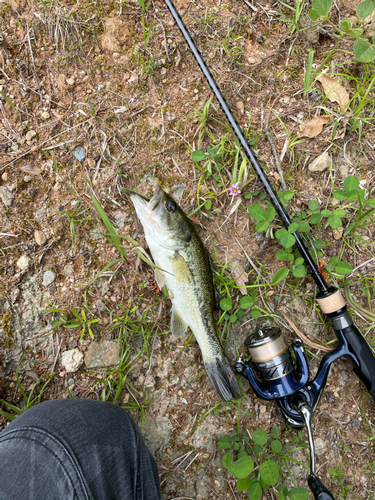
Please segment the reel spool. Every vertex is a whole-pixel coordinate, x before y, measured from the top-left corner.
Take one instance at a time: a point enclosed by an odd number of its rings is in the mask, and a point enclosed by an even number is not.
[[[263,327],[258,327],[255,332],[247,338],[244,345],[251,356],[250,362],[245,363],[239,359],[235,365],[235,369],[246,377],[259,397],[269,400],[282,398],[290,395],[302,388],[307,383],[309,376],[309,371],[306,359],[303,353],[302,343],[295,342],[292,344],[296,362],[293,359],[291,348],[286,345],[281,333],[281,329],[276,326],[267,326]]]

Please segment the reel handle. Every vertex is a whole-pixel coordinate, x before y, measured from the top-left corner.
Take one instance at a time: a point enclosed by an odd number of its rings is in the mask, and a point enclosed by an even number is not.
[[[353,370],[358,377],[363,382],[372,398],[375,400],[375,358],[369,346],[364,338],[361,334],[356,326],[353,324],[346,328],[339,330],[335,330],[335,333],[340,332],[347,340],[349,349],[355,356],[358,363],[357,367],[354,363]]]
[[[353,363],[354,372],[365,385],[371,397],[375,400],[375,358],[368,344],[356,326],[355,326],[346,306],[345,301],[340,292],[337,288],[331,287],[324,291],[321,291],[317,294],[316,299],[322,312],[327,315],[330,323],[338,338],[344,337],[348,346],[349,355]]]
[[[314,500],[335,500],[333,496],[329,491],[324,485],[319,478],[318,478],[313,474],[311,474],[308,479],[308,484],[314,496]]]

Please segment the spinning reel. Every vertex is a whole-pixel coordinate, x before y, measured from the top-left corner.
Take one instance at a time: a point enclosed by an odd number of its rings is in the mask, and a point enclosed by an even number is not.
[[[266,400],[276,400],[282,415],[287,425],[295,429],[300,429],[306,426],[308,434],[310,451],[310,474],[308,482],[316,500],[335,500],[332,495],[315,475],[315,461],[314,446],[311,423],[313,414],[317,406],[326,383],[331,363],[342,356],[348,356],[355,366],[359,364],[355,356],[350,350],[344,334],[338,335],[339,344],[336,348],[324,356],[314,379],[309,382],[309,370],[302,341],[298,339],[293,342],[291,346],[287,346],[281,334],[281,329],[276,326],[257,327],[255,332],[248,336],[244,345],[252,358],[246,362],[242,357],[238,358],[234,365],[235,370],[248,380],[257,396]]]

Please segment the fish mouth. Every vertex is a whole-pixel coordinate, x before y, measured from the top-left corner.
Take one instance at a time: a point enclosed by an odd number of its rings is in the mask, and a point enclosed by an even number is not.
[[[163,209],[163,197],[164,193],[159,184],[153,196],[149,202],[148,203],[148,208],[150,212],[154,212],[154,215],[162,215]]]
[[[133,192],[129,193],[139,218],[140,218],[142,224],[147,226],[151,228],[156,225],[159,217],[163,214],[164,208],[163,201],[164,193],[162,189],[159,185],[151,199],[147,199]]]

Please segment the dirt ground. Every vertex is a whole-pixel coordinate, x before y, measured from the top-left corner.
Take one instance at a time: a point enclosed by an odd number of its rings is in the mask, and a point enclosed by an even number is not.
[[[239,207],[209,174],[203,177],[190,152],[208,148],[226,134],[233,138],[222,113],[163,1],[152,1],[145,15],[136,1],[71,3],[0,0],[0,190],[0,257],[0,409],[14,415],[6,402],[24,410],[30,391],[42,401],[64,397],[87,397],[112,401],[129,409],[140,425],[158,463],[164,499],[247,498],[246,492],[237,492],[234,478],[222,466],[223,451],[217,446],[218,437],[231,434],[238,423],[250,432],[259,428],[268,432],[279,424],[284,442],[293,441],[294,431],[288,430],[278,415],[276,404],[258,400],[248,385],[240,406],[218,406],[219,400],[204,371],[201,353],[194,339],[175,339],[170,332],[170,303],[156,285],[151,267],[141,260],[133,244],[125,238],[126,260],[104,236],[107,231],[93,204],[92,191],[120,235],[130,237],[147,250],[141,226],[136,219],[133,206],[120,189],[126,187],[150,196],[158,183],[178,198],[186,214],[210,198],[213,206],[194,213],[198,231],[220,270],[226,263],[235,281],[244,270],[250,275],[246,285],[269,283],[282,264],[274,257],[279,243],[257,232],[246,211],[250,201],[244,197]],[[332,141],[332,125],[316,137],[298,139],[299,126],[314,117],[319,106],[339,117],[340,107],[324,98],[317,81],[306,95],[303,90],[308,49],[315,49],[315,69],[334,46],[333,36],[315,29],[291,33],[280,14],[291,15],[282,2],[246,1],[176,0],[176,5],[239,122],[257,142],[255,148],[276,190],[281,189],[280,178],[265,130],[270,128],[288,188],[296,193],[288,211],[306,210],[310,200],[318,200],[325,209],[332,203],[332,181],[340,187],[346,175],[357,175],[369,193],[374,188],[375,128],[366,122],[360,141],[355,130]],[[337,498],[374,499],[374,443],[375,407],[345,359],[334,365],[314,419],[318,473]],[[313,281],[308,277],[277,285],[261,296],[270,309],[287,315],[310,339],[322,344],[335,338],[315,308]],[[374,302],[374,219],[362,232],[362,245],[344,245],[344,235],[325,224],[324,264],[344,249],[344,258],[359,270],[352,277],[352,294],[359,305],[371,310]],[[313,173],[307,166],[332,143],[332,169]],[[352,42],[343,40],[329,71],[340,71],[340,64],[351,61]],[[332,21],[355,16],[356,1],[336,1]],[[110,348],[119,338],[135,361],[119,363],[126,382],[120,386],[118,351]],[[55,325],[61,316],[74,321],[73,310],[84,320],[86,331]],[[101,373],[93,360],[95,348],[106,350],[111,368]],[[67,372],[62,355],[75,349],[81,363],[76,372]],[[293,463],[291,472],[298,486],[306,487],[307,468]],[[315,373],[324,352],[312,349],[308,354],[311,372]],[[357,314],[354,319],[371,342],[371,323]],[[213,103],[204,128],[198,114],[210,98]],[[252,179],[242,192],[263,189],[249,168],[247,176]],[[352,62],[348,67],[357,78],[363,78],[363,67]],[[306,449],[296,451],[295,458],[308,466],[308,453]],[[343,476],[337,480],[326,470],[339,466]],[[230,287],[234,300],[240,300],[241,289]],[[272,500],[278,496],[271,488],[262,498]],[[295,144],[283,150],[288,136],[296,138]],[[347,80],[343,85],[352,97],[355,90]],[[90,284],[100,271],[117,258],[116,262]],[[0,413],[0,429],[10,421]],[[137,324],[145,325],[131,335]],[[371,117],[371,103],[365,113]]]

